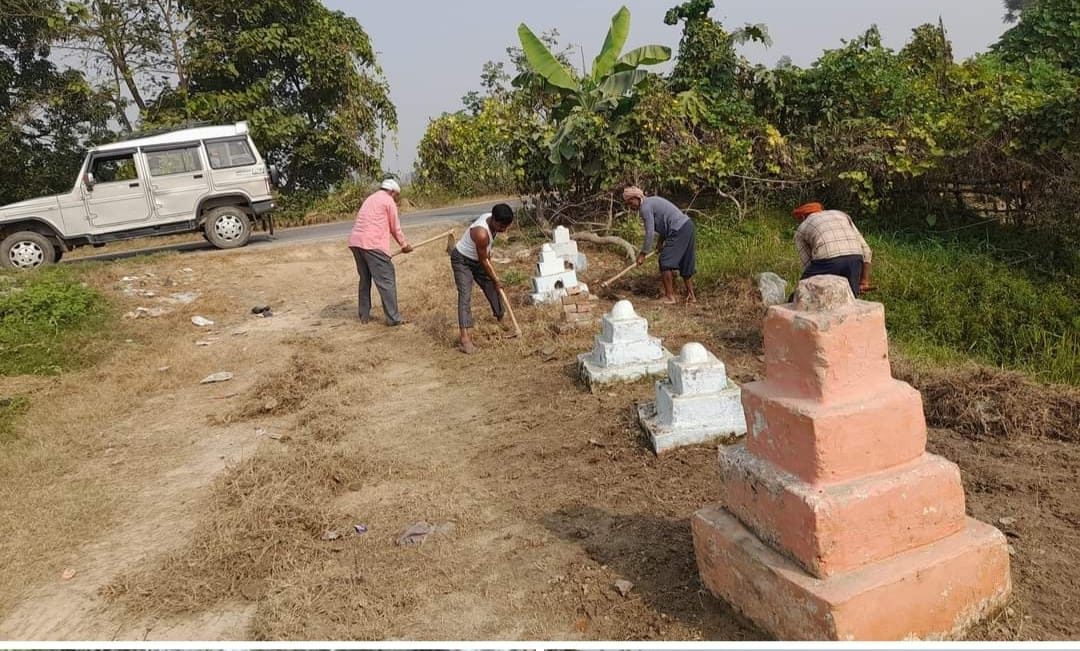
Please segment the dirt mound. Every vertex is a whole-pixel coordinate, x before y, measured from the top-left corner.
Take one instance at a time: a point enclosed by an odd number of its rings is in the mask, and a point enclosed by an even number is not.
[[[895,376],[907,381],[921,391],[928,424],[935,427],[952,429],[970,437],[1036,438],[1041,437],[1073,442],[1080,441],[1080,389],[1066,386],[1036,384],[1020,373],[983,367],[974,367],[957,370],[937,370],[919,369],[903,359],[893,359],[893,368]]]

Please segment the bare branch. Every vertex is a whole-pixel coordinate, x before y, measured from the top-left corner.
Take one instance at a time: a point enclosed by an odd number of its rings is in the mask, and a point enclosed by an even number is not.
[[[571,239],[578,241],[582,241],[596,244],[611,245],[621,247],[624,251],[628,259],[632,261],[636,258],[637,251],[636,248],[624,239],[613,235],[600,236],[594,233],[588,232],[576,232],[571,234]]]

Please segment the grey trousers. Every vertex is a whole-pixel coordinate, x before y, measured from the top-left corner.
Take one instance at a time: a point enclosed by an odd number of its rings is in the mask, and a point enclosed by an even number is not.
[[[389,325],[402,321],[397,302],[395,268],[389,256],[381,251],[350,247],[354,257],[359,276],[358,291],[358,314],[361,320],[371,319],[371,284],[374,283],[379,293],[385,318]]]
[[[499,320],[503,318],[504,309],[493,280],[479,262],[468,258],[455,249],[451,254],[451,265],[458,294],[458,314],[459,328],[473,328],[473,320],[471,312],[471,305],[472,289],[474,280],[482,289],[492,309],[494,316]]]

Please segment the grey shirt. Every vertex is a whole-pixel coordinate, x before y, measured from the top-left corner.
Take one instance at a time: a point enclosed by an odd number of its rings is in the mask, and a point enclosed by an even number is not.
[[[647,254],[652,249],[655,237],[657,234],[666,239],[676,232],[689,221],[688,217],[671,202],[659,196],[651,196],[642,201],[639,212],[644,222],[645,238],[641,251]]]

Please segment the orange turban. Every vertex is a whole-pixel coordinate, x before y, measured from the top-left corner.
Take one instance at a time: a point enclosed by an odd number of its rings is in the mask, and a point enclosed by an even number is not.
[[[810,215],[824,210],[824,206],[818,202],[811,202],[799,206],[793,210],[793,217],[798,220],[804,219]]]

